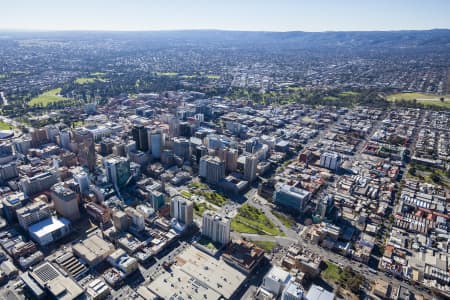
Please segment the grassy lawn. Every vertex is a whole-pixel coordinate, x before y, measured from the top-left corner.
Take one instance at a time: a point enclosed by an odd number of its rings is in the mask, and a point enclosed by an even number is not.
[[[282,224],[287,227],[290,228],[295,224],[295,221],[290,217],[279,212],[272,210],[272,214],[278,219],[279,219]]]
[[[209,187],[207,185],[202,183],[196,182],[192,181],[194,182],[191,182],[188,186],[191,188],[206,189]]]
[[[2,121],[0,121],[0,130],[8,130],[13,129],[13,126],[9,124]]]
[[[340,275],[342,271],[339,266],[330,262],[326,262],[327,267],[323,272],[322,270],[322,275],[324,279],[329,280],[334,282],[338,282],[339,278],[340,280]]]
[[[190,199],[192,196],[193,195],[189,192],[184,190],[180,192],[181,195],[188,199]]]
[[[277,245],[277,243],[276,242],[266,241],[252,241],[255,245],[263,249],[267,252],[272,252],[272,251]]]
[[[85,77],[77,78],[75,81],[75,83],[80,85],[92,83],[99,81],[97,82],[105,82],[107,81],[99,76],[95,77]]]
[[[350,267],[346,267],[342,269],[336,265],[330,262],[326,262],[327,268],[322,272],[322,276],[324,279],[342,287],[352,293],[357,295],[359,293],[360,287],[364,280],[364,276],[356,272]]]
[[[84,125],[84,121],[83,120],[80,120],[72,122],[72,124],[74,128],[83,126]]]
[[[215,243],[211,240],[209,238],[203,237],[201,239],[197,241],[197,243],[205,247],[210,250],[215,251],[221,248],[221,245],[219,243]]]
[[[194,202],[193,207],[195,215],[202,216],[205,211],[208,210],[215,211],[215,210],[212,206],[207,204],[208,203],[200,202]]]
[[[360,93],[352,91],[346,91],[342,92],[338,95],[341,97],[354,96],[358,96]]]
[[[296,87],[290,86],[292,87],[288,87],[287,90],[290,91],[300,91],[304,89],[303,87]]]
[[[28,104],[30,106],[41,104],[44,106],[46,106],[51,103],[63,101],[67,100],[69,99],[64,97],[60,96],[61,88],[57,88],[45,92],[29,101]]]
[[[324,100],[329,101],[334,101],[339,100],[339,98],[334,96],[327,96],[323,97]]]
[[[7,75],[5,74],[1,74],[0,72],[0,79],[3,79],[7,77]]]
[[[231,226],[232,230],[239,232],[246,233],[251,233],[271,235],[280,235],[282,234],[278,228],[266,217],[262,211],[254,207],[244,204],[238,210],[238,214],[232,219]]]
[[[156,72],[156,75],[159,76],[164,76],[173,77],[178,75],[178,73],[176,72]]]
[[[91,73],[90,76],[99,77],[101,77],[105,75],[107,73],[101,72],[93,72],[95,73]]]
[[[390,101],[398,101],[403,100],[408,101],[412,101],[416,98],[417,102],[423,104],[427,106],[437,106],[441,107],[450,108],[450,95],[440,95],[421,93],[398,93],[394,94],[391,94],[386,98]],[[444,102],[440,102],[440,98],[444,97]]]
[[[209,79],[220,79],[220,76],[218,75],[206,75],[205,77]]]
[[[192,79],[197,77],[197,75],[184,75],[180,76],[182,79]]]

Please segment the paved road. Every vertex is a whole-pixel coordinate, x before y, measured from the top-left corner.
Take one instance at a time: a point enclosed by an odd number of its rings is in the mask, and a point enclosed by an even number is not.
[[[275,241],[285,248],[295,243],[299,243],[303,247],[312,251],[323,257],[323,260],[330,261],[343,267],[350,267],[354,270],[364,275],[366,279],[372,282],[378,279],[382,279],[395,285],[400,286],[404,286],[416,294],[421,294],[428,295],[419,290],[415,287],[395,278],[387,276],[383,272],[379,271],[375,274],[369,271],[369,267],[366,265],[350,259],[316,245],[311,244],[299,238],[295,239],[290,237],[274,236],[251,234],[241,234],[241,236],[249,240],[262,241]]]

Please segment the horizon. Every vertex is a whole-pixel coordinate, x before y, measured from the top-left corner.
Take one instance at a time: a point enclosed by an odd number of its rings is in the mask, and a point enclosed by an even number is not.
[[[368,32],[409,32],[432,31],[450,31],[450,28],[440,28],[418,29],[403,29],[381,30],[333,30],[315,31],[293,30],[282,31],[270,30],[245,30],[223,29],[213,29],[215,28],[207,29],[169,29],[129,30],[87,29],[34,29],[6,28],[0,28],[0,33],[12,33],[16,32],[31,33],[62,33],[89,32],[96,33],[94,32],[113,33],[134,33],[167,32],[195,32],[208,31],[231,32],[254,33],[320,33],[355,32],[355,33],[359,32],[363,33]]]
[[[356,31],[392,31],[415,30],[450,29],[450,19],[446,16],[450,8],[450,1],[440,0],[421,1],[417,0],[400,0],[396,1],[382,0],[375,2],[363,2],[356,0],[345,0],[337,2],[330,0],[320,0],[313,3],[299,0],[262,1],[252,0],[244,1],[230,0],[225,3],[218,1],[197,0],[188,2],[183,0],[157,0],[149,2],[138,0],[133,0],[126,3],[118,0],[98,0],[94,1],[80,0],[75,3],[62,3],[56,0],[31,1],[27,0],[18,0],[1,5],[3,14],[0,20],[1,31],[134,31],[222,30],[227,31],[303,32]]]

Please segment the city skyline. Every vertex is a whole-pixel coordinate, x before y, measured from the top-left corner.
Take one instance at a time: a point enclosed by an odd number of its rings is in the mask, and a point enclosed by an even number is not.
[[[363,2],[352,0],[338,1],[323,0],[314,2],[284,0],[280,1],[251,1],[240,2],[233,0],[225,2],[200,0],[193,2],[179,0],[146,2],[137,0],[129,2],[99,0],[95,1],[80,0],[75,3],[63,3],[53,0],[45,0],[37,2],[25,0],[20,0],[2,4],[3,15],[0,21],[0,30],[50,31],[61,30],[126,31],[183,30],[215,29],[222,30],[257,31],[371,31],[445,29],[450,28],[450,21],[446,16],[446,12],[450,11],[450,2],[441,0],[423,1],[391,1]]]

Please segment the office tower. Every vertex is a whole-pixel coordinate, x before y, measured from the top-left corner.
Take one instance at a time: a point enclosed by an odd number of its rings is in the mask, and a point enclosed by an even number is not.
[[[190,225],[193,221],[193,202],[184,198],[184,197],[180,196],[176,196],[171,199],[170,206],[170,214],[172,218],[174,218],[181,223],[185,224],[186,225]]]
[[[258,160],[256,156],[254,155],[248,155],[245,157],[244,174],[244,178],[251,183],[252,182],[256,179],[256,173]]]
[[[162,140],[163,136],[160,130],[155,130],[157,131],[153,131],[151,135],[151,149],[152,157],[156,159],[160,159],[161,155],[162,144]]]
[[[277,186],[273,195],[273,199],[276,204],[282,205],[286,207],[294,209],[298,211],[303,211],[307,203],[311,197],[311,193],[305,190],[284,184]]]
[[[180,122],[178,118],[174,117],[170,117],[168,121],[169,127],[169,136],[172,137],[178,137],[179,135],[180,126]]]
[[[112,218],[114,227],[119,231],[125,231],[128,229],[129,225],[129,219],[127,214],[121,210],[114,210],[112,215],[114,216]]]
[[[70,132],[67,130],[62,130],[64,131],[60,131],[59,136],[59,142],[60,146],[64,149],[69,150],[70,142]]]
[[[79,162],[81,166],[87,167],[90,171],[94,170],[96,163],[96,159],[95,146],[93,134],[89,131],[82,128],[78,128],[73,131],[73,139],[76,146],[76,151]]]
[[[185,160],[189,160],[190,158],[191,153],[190,150],[190,143],[188,139],[184,138],[174,138],[173,143],[173,148],[174,154],[184,159]]]
[[[262,145],[259,141],[259,139],[255,137],[254,137],[246,141],[245,142],[245,151],[249,153],[255,153]]]
[[[225,158],[226,166],[226,171],[231,172],[235,172],[237,169],[238,151],[237,149],[227,149],[226,154],[226,160]]]
[[[113,154],[114,156],[118,156],[125,157],[126,155],[125,148],[125,144],[123,143],[117,143],[119,144],[115,144],[112,149],[113,150]]]
[[[89,193],[89,185],[90,183],[88,175],[86,172],[82,171],[73,175],[73,176],[75,180],[78,184],[79,185],[80,193],[83,195],[85,195]]]
[[[213,184],[218,184],[225,176],[225,166],[223,162],[219,157],[211,156],[205,156],[200,159],[199,172],[199,176],[205,178],[208,183]]]
[[[43,172],[31,177],[25,176],[21,178],[19,182],[19,186],[22,192],[26,195],[30,196],[47,190],[51,188],[56,182],[57,184],[58,178],[56,172]]]
[[[273,266],[269,272],[264,276],[262,285],[261,286],[263,289],[273,294],[276,300],[278,297],[291,280],[291,276],[290,273],[284,270],[277,266]]]
[[[152,191],[151,196],[151,201],[152,207],[156,210],[157,210],[162,207],[165,203],[164,199],[164,195],[161,192],[157,191]]]
[[[27,230],[29,226],[51,216],[51,211],[50,206],[46,203],[42,201],[38,200],[18,209],[16,212],[18,221],[20,225],[23,229]]]
[[[222,217],[209,211],[205,211],[203,215],[202,220],[202,235],[209,237],[213,241],[218,242],[222,244],[227,244],[230,240],[230,219],[227,217]]]
[[[297,283],[291,279],[284,289],[280,300],[300,300],[304,299],[304,292],[298,283]]]
[[[169,149],[164,149],[161,154],[161,162],[164,167],[169,167],[173,165],[174,163],[174,151]]]
[[[114,185],[117,188],[123,187],[127,182],[131,176],[130,164],[127,158],[115,156],[107,158],[104,162],[108,179],[108,181]]]
[[[325,152],[321,154],[320,161],[320,166],[325,168],[330,169],[335,171],[340,167],[341,159],[340,155],[336,153],[332,152]]]
[[[113,148],[115,145],[113,141],[109,138],[103,138],[100,142],[100,149],[99,153],[103,156],[107,156],[113,153]]]
[[[80,215],[79,208],[79,197],[74,191],[70,189],[65,187],[62,183],[58,183],[51,187],[51,198],[54,204],[55,210],[61,215],[72,221],[79,219]]]
[[[31,138],[25,136],[22,137],[14,140],[14,147],[16,151],[17,152],[26,155],[28,151],[31,147],[31,142],[32,142]]]
[[[47,135],[45,128],[33,128],[35,129],[31,132],[32,142],[32,146],[35,147],[39,147],[39,146],[48,142]]]
[[[190,138],[192,135],[192,127],[190,123],[188,122],[180,122],[179,127],[179,136],[185,137],[186,138]]]
[[[225,147],[225,146],[220,136],[213,134],[211,134],[207,136],[207,145],[208,149],[221,149]]]
[[[59,136],[59,129],[54,125],[46,125],[45,128],[47,136],[47,140],[51,142],[56,143],[57,136]]]
[[[129,218],[130,222],[130,229],[132,229],[137,232],[139,232],[145,229],[145,218],[143,214],[139,211],[132,207],[126,207],[125,212]]]
[[[149,146],[147,128],[141,125],[135,125],[132,130],[132,133],[133,139],[136,143],[136,146],[138,150],[143,151],[145,152],[149,150]]]
[[[11,162],[4,164],[0,165],[0,182],[4,182],[8,180],[16,177],[19,175],[16,162]]]
[[[197,163],[199,163],[201,158],[202,157],[206,155],[207,155],[208,151],[207,147],[206,147],[202,145],[199,145],[195,147],[194,154],[195,158]]]
[[[17,219],[17,210],[22,207],[27,200],[28,198],[26,194],[19,192],[11,194],[1,198],[1,203],[3,207],[4,217],[5,215],[6,220],[10,223]]]

